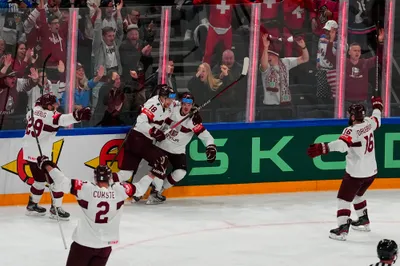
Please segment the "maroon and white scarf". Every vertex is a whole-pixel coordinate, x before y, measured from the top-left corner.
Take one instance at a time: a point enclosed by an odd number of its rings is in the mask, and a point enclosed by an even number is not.
[[[290,103],[291,101],[291,95],[289,87],[288,73],[286,67],[280,59],[278,62],[278,69],[272,66],[270,66],[270,73],[271,74],[266,77],[266,85],[267,83],[266,91],[276,92],[277,94],[280,90],[280,104],[285,103]]]

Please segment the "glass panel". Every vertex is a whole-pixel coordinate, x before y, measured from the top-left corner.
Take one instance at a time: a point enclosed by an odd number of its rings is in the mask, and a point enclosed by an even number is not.
[[[140,107],[150,95],[158,78],[157,68],[158,64],[162,7],[139,6],[122,8],[119,15],[118,7],[114,10],[112,5],[113,1],[102,1],[106,7],[101,7],[99,12],[96,8],[80,9],[79,31],[80,31],[78,44],[76,78],[77,85],[83,89],[75,88],[75,103],[76,107],[90,106],[94,112],[90,122],[81,124],[84,126],[110,126],[131,125],[135,123]],[[95,21],[93,28],[91,21]],[[75,127],[80,127],[77,123]]]
[[[2,92],[0,98],[0,130],[15,129],[23,129],[26,125],[25,116],[28,111],[42,94],[51,93],[60,98],[65,89],[67,53],[69,40],[69,9],[61,9],[56,6],[45,9],[40,5],[37,9],[31,8],[25,8],[25,3],[21,2],[21,7],[14,3],[9,3],[9,8],[1,10],[0,19],[0,46],[1,68],[7,76],[2,76]],[[44,59],[50,55],[46,67],[46,72],[42,70]],[[39,76],[38,83],[32,81],[30,74]],[[42,80],[44,74],[44,87]],[[38,73],[34,73],[36,68]]]
[[[331,20],[338,20],[339,2],[325,1],[305,1],[304,5],[296,1],[265,0],[262,4],[261,11],[260,47],[259,52],[260,65],[256,103],[256,120],[274,120],[312,118],[333,118],[334,114],[336,79],[336,72],[335,68],[336,62],[336,43],[331,44],[331,52],[327,56],[328,32],[322,28],[326,25],[338,28],[337,22],[327,22]]]
[[[400,76],[399,57],[394,48],[399,45],[400,34],[396,33],[397,28],[395,22],[396,6],[396,1],[386,1],[386,4],[384,18],[380,14],[380,21],[385,21],[384,26],[384,33],[385,35],[382,68],[382,98],[384,102],[384,116],[388,117],[391,116],[400,116],[400,92],[397,88],[396,84],[400,83]],[[397,5],[400,3],[398,0]]]
[[[198,105],[202,104],[230,84],[240,76],[244,57],[248,57],[249,53],[250,34],[249,30],[251,6],[230,5],[224,0],[218,5],[182,5],[179,10],[174,8],[172,15],[172,28],[170,40],[170,49],[169,54],[175,65],[173,78],[176,82],[176,87],[179,92],[189,91],[193,94]],[[245,121],[246,111],[247,79],[245,78],[230,88],[201,111],[203,122],[236,122]]]
[[[349,57],[347,61],[346,77],[345,84],[346,88],[345,97],[345,111],[353,103],[362,103],[367,109],[367,115],[371,115],[372,109],[370,99],[372,95],[381,95],[381,70],[379,67],[382,62],[383,45],[379,43],[383,40],[384,36],[378,37],[379,33],[379,29],[384,27],[384,20],[385,8],[384,1],[377,1],[366,1],[361,5],[356,1],[349,1],[348,32]]]

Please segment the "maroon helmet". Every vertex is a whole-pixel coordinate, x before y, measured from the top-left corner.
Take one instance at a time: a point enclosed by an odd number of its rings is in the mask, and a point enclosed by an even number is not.
[[[98,182],[109,182],[112,177],[112,172],[110,168],[106,165],[100,165],[95,168],[94,173],[95,180]]]
[[[43,107],[47,107],[48,105],[52,105],[56,103],[58,103],[57,97],[55,95],[49,94],[43,94],[37,101],[38,105],[42,106]]]

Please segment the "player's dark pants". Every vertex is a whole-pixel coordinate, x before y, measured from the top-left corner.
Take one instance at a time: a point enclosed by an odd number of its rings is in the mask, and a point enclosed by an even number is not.
[[[343,178],[338,193],[337,198],[344,200],[348,202],[352,202],[354,200],[355,196],[363,196],[367,190],[373,182],[376,176],[377,175],[371,176],[373,177],[360,178],[356,178],[352,177],[347,173],[346,173]]]
[[[90,248],[79,244],[74,241],[71,245],[69,255],[67,261],[66,266],[105,266],[112,251],[112,247],[98,248]]]
[[[164,151],[167,155],[170,163],[172,166],[172,171],[179,169],[185,170],[186,171],[187,169],[186,154],[174,154]]]
[[[168,159],[166,155],[163,150],[153,144],[151,139],[148,138],[144,135],[136,130],[132,130],[124,146],[124,156],[120,170],[127,170],[134,171],[134,175],[135,174],[142,159],[145,159],[153,169],[151,172],[156,176],[162,179],[164,174],[160,174],[161,172],[165,173],[168,163]]]

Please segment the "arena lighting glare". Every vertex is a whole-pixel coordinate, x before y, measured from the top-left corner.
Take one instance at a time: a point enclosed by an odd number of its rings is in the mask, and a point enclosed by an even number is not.
[[[169,6],[163,6],[162,8],[160,37],[159,64],[159,71],[158,76],[159,84],[165,84],[166,82],[167,74],[166,72],[168,64],[169,58],[169,51],[170,29],[170,21],[171,7]]]
[[[396,0],[391,0],[386,2],[385,11],[385,22],[384,26],[385,34],[385,41],[383,53],[382,64],[382,90],[381,95],[383,100],[384,108],[383,112],[385,117],[390,117],[391,88],[391,84],[392,62],[393,40],[394,32],[394,22]]]
[[[344,98],[345,88],[346,66],[346,58],[347,36],[348,14],[349,4],[349,0],[341,0],[339,7],[339,17],[338,40],[337,50],[336,65],[338,66],[336,70],[337,74],[337,88],[335,98],[336,99],[335,104],[335,118],[344,118],[345,115],[344,110]]]
[[[257,82],[258,60],[259,45],[260,31],[260,22],[261,4],[260,3],[256,4],[252,4],[251,22],[250,31],[250,43],[249,52],[250,62],[249,73],[247,81],[249,85],[247,92],[247,101],[246,118],[246,122],[254,122],[255,118],[255,106],[256,94]]]

